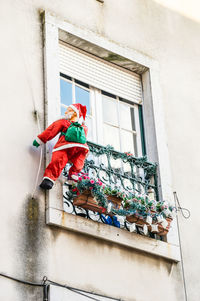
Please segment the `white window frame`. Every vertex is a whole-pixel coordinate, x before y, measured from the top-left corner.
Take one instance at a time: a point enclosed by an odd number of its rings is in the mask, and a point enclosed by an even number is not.
[[[133,102],[131,103],[133,104],[126,104],[134,108],[135,127],[137,129],[133,130],[130,130],[126,129],[121,126],[120,113],[119,105],[120,101],[120,97],[116,96],[116,99],[115,99],[117,107],[117,112],[118,126],[112,125],[111,123],[105,122],[103,120],[103,115],[101,114],[99,118],[101,118],[101,122],[98,124],[101,125],[106,124],[114,127],[118,129],[119,129],[119,139],[121,151],[122,153],[122,145],[121,147],[122,142],[121,138],[122,134],[121,131],[123,130],[130,133],[134,134],[136,137],[137,151],[138,157],[141,157],[142,155],[142,148],[141,133],[139,121],[139,112],[138,106],[140,105]],[[97,142],[97,143],[102,144],[103,142],[103,135],[101,134]],[[103,107],[101,103],[101,108]],[[129,151],[128,148],[127,151]],[[137,114],[136,112],[137,110]]]
[[[60,77],[60,78],[65,81],[72,84],[72,101],[73,105],[75,102],[75,86],[77,86],[83,89],[84,89],[89,92],[90,98],[90,107],[92,114],[87,117],[90,118],[92,126],[94,130],[92,132],[92,141],[97,141],[96,128],[96,124],[95,101],[95,88],[89,85],[89,88],[84,87],[77,83],[76,83],[74,78],[68,79],[64,78],[61,74]],[[60,106],[65,107],[67,110],[67,106],[65,105],[60,102]]]
[[[114,100],[117,110],[117,117],[118,125],[113,125],[112,123],[103,121],[103,115],[98,112],[102,112],[103,106],[103,97],[110,97],[103,94],[102,95],[102,91],[92,86],[88,85],[88,88],[81,85],[76,82],[74,78],[70,77],[71,79],[66,78],[61,73],[60,78],[69,83],[71,83],[72,87],[72,103],[75,104],[75,85],[89,92],[90,98],[90,103],[91,115],[88,115],[88,118],[90,118],[93,130],[89,129],[92,133],[92,139],[91,141],[105,146],[103,134],[103,128],[104,124],[110,125],[119,130],[119,137],[120,149],[119,151],[123,152],[122,147],[122,130],[131,133],[135,136],[137,152],[134,156],[142,157],[142,146],[141,133],[139,117],[139,104],[129,101],[129,103],[123,102],[128,106],[134,108],[135,130],[130,130],[122,127],[121,124],[120,108],[119,108],[121,100],[119,96],[114,95],[113,102]],[[60,106],[67,109],[67,106],[60,102]],[[99,133],[97,136],[97,128]],[[127,149],[126,152],[131,150]],[[68,76],[66,73],[65,76]]]
[[[162,99],[162,94],[159,77],[159,67],[157,61],[151,59],[143,54],[132,49],[124,48],[88,30],[77,27],[67,22],[61,20],[48,12],[43,12],[44,36],[44,59],[45,81],[45,113],[46,127],[54,121],[60,113],[60,83],[59,60],[59,30],[65,31],[73,35],[105,49],[120,56],[124,57],[142,67],[146,66],[146,71],[142,74],[144,109],[144,122],[148,160],[154,162],[156,158],[159,164],[160,180],[160,184],[162,188],[162,193],[163,199],[169,200],[173,200],[173,195],[171,183],[171,176],[168,149],[167,147],[164,120],[164,115]],[[160,241],[116,228],[101,224],[69,214],[63,211],[63,204],[62,183],[57,181],[53,189],[46,192],[47,203],[46,214],[46,223],[49,225],[55,225],[73,231],[93,236],[97,238],[109,241],[131,248],[146,252],[153,255],[163,257],[173,262],[178,262],[181,260],[176,217],[172,224],[172,228],[168,235],[168,242]],[[50,160],[50,154],[47,147],[46,158],[46,165]]]

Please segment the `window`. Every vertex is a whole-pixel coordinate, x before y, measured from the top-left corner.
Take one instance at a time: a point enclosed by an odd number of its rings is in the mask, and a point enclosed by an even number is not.
[[[60,80],[60,100],[61,104],[60,107],[61,115],[65,115],[64,114],[68,106],[71,104],[78,102],[84,105],[86,105],[87,109],[86,124],[90,130],[88,133],[88,140],[93,140],[92,125],[92,119],[91,98],[91,91],[90,86],[82,82],[72,78],[66,75],[61,73]],[[82,121],[81,119],[80,122]]]
[[[140,125],[142,116],[139,113],[139,105],[138,105],[117,96],[90,86],[89,85],[62,73],[60,75],[60,96],[61,106],[60,104],[61,115],[64,115],[66,109],[70,104],[78,102],[86,106],[87,108],[86,124],[88,127],[88,140],[105,145],[112,145],[114,149],[123,152],[129,152],[136,156],[142,156],[142,143]]]
[[[104,146],[110,145],[117,151],[122,153],[128,152],[137,157],[143,157],[142,138],[140,125],[143,123],[141,114],[139,114],[141,107],[137,100],[141,97],[141,80],[139,76],[131,73],[126,74],[124,70],[122,71],[114,66],[108,65],[103,62],[98,62],[94,57],[90,58],[84,53],[83,53],[62,43],[60,45],[60,111],[63,116],[68,105],[78,102],[87,106],[86,124],[88,127],[88,140]],[[144,180],[144,172],[135,166],[127,164],[120,159],[115,160],[114,158],[109,159],[106,155],[96,157],[90,152],[89,159],[94,161],[97,166],[103,165],[104,170],[98,170],[90,166],[89,173],[90,176],[101,179],[105,184],[114,186],[117,185],[122,188],[122,184],[131,190],[132,184],[129,178],[134,169],[135,179],[137,174],[138,181]],[[68,199],[68,188],[64,185],[63,190],[64,204],[64,208],[66,212],[92,219],[94,221],[103,222],[102,216],[97,213],[84,208],[75,206],[72,200]],[[134,186],[135,190],[141,193],[145,193],[144,187],[135,181]],[[107,171],[109,163],[115,173],[108,177]],[[128,223],[121,222],[120,228],[130,229]],[[123,182],[120,182],[119,173],[126,176],[128,178],[123,178]],[[67,165],[63,174],[67,176],[69,166]],[[116,83],[120,85],[118,90]],[[73,52],[69,56],[69,51]],[[91,86],[90,82],[95,84]],[[73,73],[76,77],[71,76]],[[110,93],[115,91],[116,94]],[[96,74],[93,74],[95,69]],[[112,77],[109,76],[112,72]]]
[[[83,89],[83,83],[90,86],[84,86],[84,90],[90,91],[90,119],[93,131],[91,140],[96,142],[98,137],[103,144],[103,131],[99,124],[104,125],[102,107],[102,95],[112,99],[118,105],[125,100],[126,105],[134,105],[135,126],[131,124],[131,129],[124,127],[124,122],[120,120],[116,128],[119,134],[123,131],[136,137],[136,144],[133,137],[134,151],[143,154],[147,151],[148,160],[152,162],[158,162],[160,167],[159,172],[159,185],[162,189],[163,199],[171,199],[172,195],[170,180],[170,168],[164,128],[162,96],[159,75],[159,68],[156,61],[135,50],[122,47],[86,29],[79,28],[50,14],[45,11],[44,32],[45,36],[44,43],[45,97],[46,111],[46,127],[59,117],[62,103],[63,111],[70,100],[59,97],[70,85],[74,85],[71,97],[75,102],[75,83]],[[61,191],[61,184],[58,180],[53,190],[47,194],[46,222],[50,225],[54,225],[89,235],[112,242],[128,247],[143,251],[169,259],[176,262],[180,260],[179,244],[176,223],[176,219],[168,238],[168,244],[158,241],[154,242],[139,236],[136,241],[124,231],[123,236],[119,229],[108,227],[104,228],[89,220],[82,222],[79,226],[79,218],[63,212],[63,199]],[[69,77],[64,80],[70,84],[60,87],[59,73]],[[145,131],[146,150],[143,142],[138,143],[138,138],[144,142],[143,127]],[[144,115],[144,126],[140,117],[143,109]],[[50,154],[47,149],[47,165],[50,158]],[[109,124],[105,125],[115,128],[113,123]],[[143,95],[144,103],[141,108]],[[104,95],[103,91],[109,94]]]

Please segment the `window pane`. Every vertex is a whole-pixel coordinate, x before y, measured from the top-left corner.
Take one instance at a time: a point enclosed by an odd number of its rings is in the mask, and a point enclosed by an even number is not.
[[[68,82],[61,78],[60,81],[60,89],[61,103],[66,105],[67,106],[71,104],[72,104],[72,83]]]
[[[103,121],[105,122],[109,122],[109,123],[117,126],[118,124],[117,107],[117,102],[111,98],[107,97],[106,97],[102,95],[103,109]]]
[[[136,139],[134,139],[134,136],[136,136],[131,133],[127,131],[121,130],[121,134],[122,150],[124,152],[130,152],[135,156],[136,156],[134,144],[134,140],[135,140],[135,144],[136,143]]]
[[[120,150],[120,146],[119,133],[119,129],[117,128],[115,128],[111,126],[104,124],[103,129],[104,141],[104,145],[108,145],[108,144],[114,147],[115,150]]]
[[[92,137],[92,122],[91,118],[87,117],[86,118],[85,123],[88,128],[87,140],[92,141],[93,140]]]
[[[67,107],[65,107],[65,106],[61,104],[61,115],[64,116],[67,109]]]
[[[135,125],[134,112],[134,108],[126,104],[122,103],[120,103],[120,126],[125,129],[131,130],[135,130]]]
[[[87,115],[90,115],[91,114],[90,105],[90,95],[89,91],[86,90],[76,85],[75,88],[75,98],[77,103],[81,103],[81,104],[86,106],[87,108]]]

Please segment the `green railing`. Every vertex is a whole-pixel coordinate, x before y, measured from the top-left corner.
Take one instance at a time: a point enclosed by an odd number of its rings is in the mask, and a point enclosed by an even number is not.
[[[120,191],[124,191],[142,195],[147,195],[155,200],[159,201],[158,196],[157,166],[157,164],[148,162],[146,156],[138,158],[132,156],[132,155],[115,151],[111,145],[103,146],[92,142],[88,142],[90,152],[88,157],[85,161],[83,172],[88,174],[90,178],[99,179],[106,185],[118,187]],[[92,220],[96,222],[105,223],[106,215],[86,209],[80,206],[74,205],[72,195],[70,189],[70,184],[66,181],[63,187],[63,194],[64,208],[65,212],[80,216]],[[120,228],[130,231],[131,223],[125,220],[120,222]],[[144,235],[143,226],[136,225],[135,231],[139,234]],[[68,173],[69,165],[67,165],[62,174],[67,177]],[[149,232],[148,236],[155,238],[155,234]],[[116,226],[113,221],[112,225]]]
[[[92,142],[88,142],[90,153],[89,157],[86,159],[84,167],[84,172],[88,173],[91,176],[99,179],[106,184],[120,187],[124,190],[130,192],[142,194],[148,194],[150,190],[153,194],[155,199],[158,201],[158,189],[157,164],[148,162],[146,156],[137,158],[130,155],[126,153],[117,152],[111,145],[103,146]]]

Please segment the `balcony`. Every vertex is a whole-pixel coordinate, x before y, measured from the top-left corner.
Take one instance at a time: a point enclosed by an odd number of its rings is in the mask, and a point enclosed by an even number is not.
[[[158,187],[157,164],[148,162],[146,156],[138,158],[134,157],[129,153],[122,153],[117,151],[111,146],[102,146],[92,142],[88,142],[90,153],[89,157],[86,159],[83,172],[90,178],[101,181],[104,185],[118,189],[129,195],[129,194],[139,196],[145,201],[145,199],[159,203]],[[131,232],[135,232],[141,235],[144,235],[161,240],[166,240],[166,235],[159,235],[159,233],[163,234],[162,231],[157,233],[155,232],[149,231],[149,225],[147,223],[141,222],[141,218],[133,222],[129,220],[123,215],[123,211],[119,209],[114,213],[121,213],[121,218],[118,214],[119,223],[115,223],[114,216],[94,210],[90,210],[87,206],[76,205],[73,201],[71,190],[71,186],[65,181],[63,190],[64,208],[65,212],[98,222],[111,225]],[[66,166],[63,172],[63,176],[67,176],[69,166]],[[148,227],[144,228],[144,224],[148,225]]]

